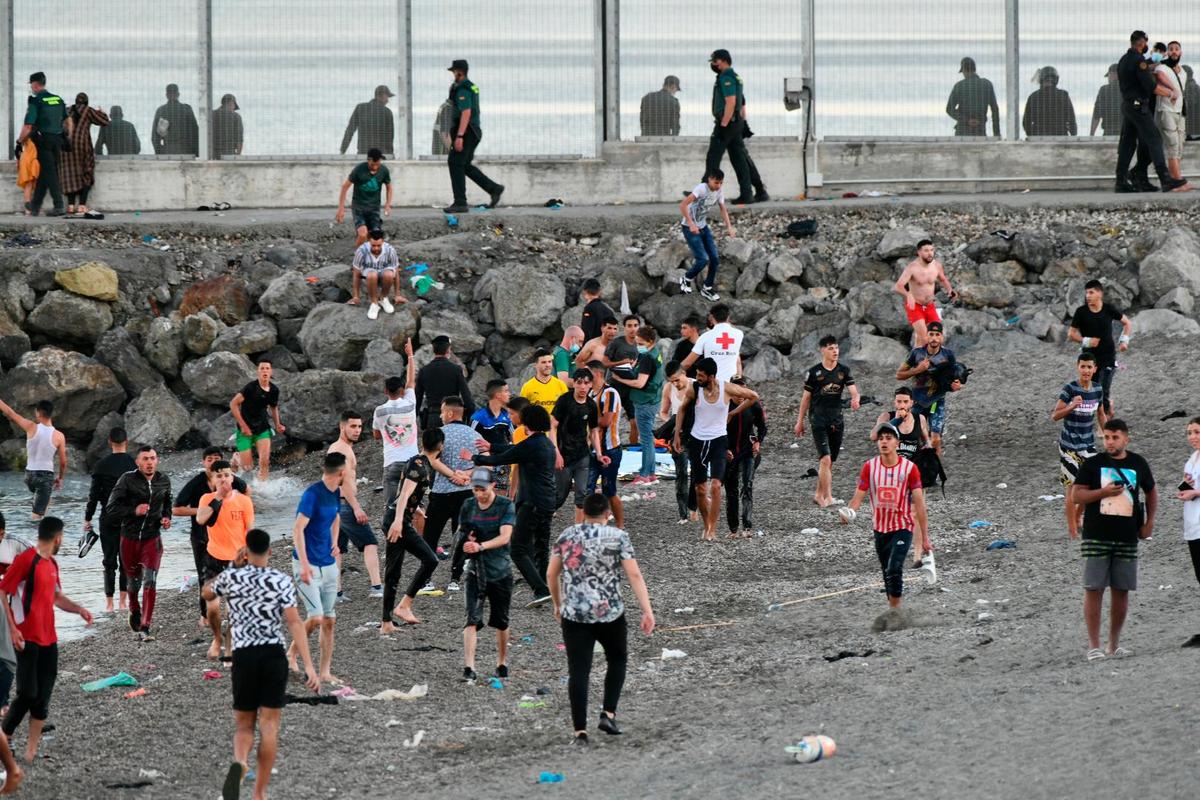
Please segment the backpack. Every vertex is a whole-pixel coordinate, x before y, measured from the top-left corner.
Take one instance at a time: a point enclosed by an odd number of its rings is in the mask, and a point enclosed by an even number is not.
[[[940,482],[943,497],[945,497],[945,484],[947,476],[935,449],[931,447],[925,447],[917,450],[912,460],[914,464],[918,469],[921,475],[922,487],[926,489],[932,488]]]

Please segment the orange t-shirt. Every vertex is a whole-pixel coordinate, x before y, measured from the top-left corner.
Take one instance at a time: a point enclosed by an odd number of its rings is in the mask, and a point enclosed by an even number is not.
[[[223,561],[232,561],[240,549],[246,546],[246,534],[254,525],[254,511],[251,499],[240,492],[234,491],[223,501],[215,524],[208,528],[208,539],[207,552],[212,558]],[[200,507],[208,507],[217,496],[215,492],[202,495]]]

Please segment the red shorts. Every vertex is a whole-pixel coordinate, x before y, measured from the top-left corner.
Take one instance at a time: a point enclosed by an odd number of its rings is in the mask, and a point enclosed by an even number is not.
[[[933,301],[926,304],[917,304],[911,308],[905,307],[907,318],[910,323],[914,323],[918,321],[924,321],[927,325],[932,322],[941,322],[942,320]]]
[[[156,537],[141,541],[122,537],[120,543],[120,553],[122,565],[126,574],[130,576],[137,576],[143,567],[157,571],[160,567],[163,549],[161,537]]]

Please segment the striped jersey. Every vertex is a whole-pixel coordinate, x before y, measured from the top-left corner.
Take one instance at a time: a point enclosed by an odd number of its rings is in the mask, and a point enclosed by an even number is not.
[[[873,513],[874,530],[878,533],[889,533],[901,530],[913,530],[911,495],[913,491],[923,489],[919,470],[915,464],[907,459],[901,457],[896,464],[890,467],[883,464],[881,457],[876,456],[865,463],[860,474],[858,489],[868,493]]]
[[[620,396],[614,387],[605,385],[597,401],[600,415],[615,414],[613,422],[609,427],[602,429],[601,444],[605,451],[621,448],[621,440],[619,428],[619,422],[623,407]]]
[[[1075,452],[1089,451],[1094,449],[1094,440],[1095,418],[1103,398],[1103,389],[1094,381],[1089,388],[1085,389],[1078,382],[1074,381],[1065,385],[1059,395],[1059,400],[1066,404],[1070,404],[1074,396],[1082,397],[1082,403],[1063,419],[1063,427],[1060,436],[1060,445],[1063,450]]]
[[[355,269],[394,270],[398,269],[398,256],[393,246],[385,242],[382,246],[380,256],[375,256],[371,251],[370,242],[366,242],[356,250],[352,264]]]

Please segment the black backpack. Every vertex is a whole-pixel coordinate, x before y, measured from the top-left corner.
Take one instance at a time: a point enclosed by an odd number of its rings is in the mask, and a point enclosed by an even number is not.
[[[945,484],[947,476],[935,449],[931,447],[925,447],[918,450],[912,460],[920,472],[923,489],[934,488],[940,481],[943,498],[945,494]]]

